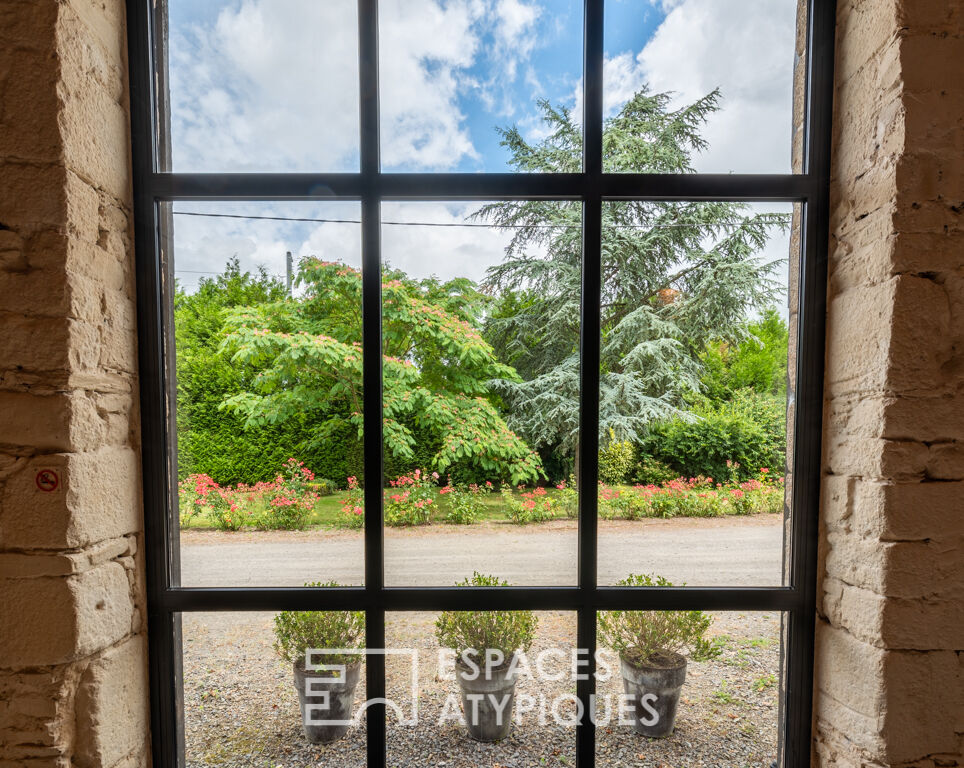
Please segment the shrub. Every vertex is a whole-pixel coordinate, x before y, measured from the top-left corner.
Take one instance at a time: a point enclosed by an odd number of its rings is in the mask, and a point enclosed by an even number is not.
[[[188,528],[191,523],[202,512],[202,499],[197,490],[197,475],[190,475],[178,483],[179,518],[180,528]]]
[[[364,611],[283,611],[274,617],[275,648],[280,656],[290,662],[305,663],[305,653],[307,649],[354,648],[363,646],[365,625]],[[329,665],[358,663],[361,657],[355,654],[316,654],[312,656],[312,663]],[[332,581],[324,583],[306,583],[305,587],[339,587],[338,583]]]
[[[484,511],[483,498],[489,493],[492,483],[487,481],[484,485],[474,484],[453,486],[450,481],[448,485],[439,490],[440,497],[445,498],[445,512],[444,521],[453,524],[471,524],[477,522],[481,517]]]
[[[439,476],[437,472],[428,474],[417,468],[411,475],[402,475],[389,483],[395,492],[387,492],[385,503],[385,523],[391,526],[412,526],[431,523],[432,508],[435,501],[433,489],[434,482]]]
[[[757,467],[782,468],[785,464],[785,404],[781,399],[744,390],[736,394],[732,401],[721,404],[705,403],[693,411],[697,418],[693,421],[676,420],[653,425],[641,444],[641,449],[648,459],[661,462],[685,477],[701,475],[723,478],[729,476],[726,463],[729,459],[741,466],[740,480],[750,480]]]
[[[310,487],[315,475],[305,467],[304,463],[293,458],[289,458],[272,486],[265,506],[253,519],[255,526],[261,530],[302,530],[307,527],[319,494]]]
[[[317,493],[319,497],[333,495],[338,489],[338,485],[334,481],[324,478],[320,478],[309,484],[316,494]]]
[[[633,466],[632,479],[635,484],[644,485],[660,485],[676,479],[681,474],[661,461],[645,454],[640,454],[638,462]]]
[[[531,646],[538,620],[533,611],[445,611],[440,614],[435,623],[437,639],[442,647],[454,649],[458,657],[465,655],[478,661],[479,653],[488,650],[498,650],[507,661],[517,651],[527,651]],[[507,582],[496,577],[476,572],[470,577],[455,586],[496,587],[509,586]]]
[[[600,479],[611,484],[618,484],[626,480],[633,466],[635,457],[635,447],[628,441],[621,441],[616,439],[614,430],[610,429],[608,442],[604,448],[600,449],[598,459],[599,463],[598,470]]]
[[[179,505],[182,511],[181,520],[185,518],[184,507],[206,511],[214,527],[219,530],[237,531],[246,523],[246,515],[233,497],[230,488],[223,488],[207,475],[203,474],[189,475],[179,486]],[[196,513],[187,516],[188,522]]]
[[[672,654],[688,652],[694,660],[702,660],[718,655],[721,650],[718,645],[706,639],[706,633],[712,621],[711,615],[700,611],[630,610],[600,612],[599,621],[599,633],[604,642],[628,662],[635,666],[659,665],[670,659]],[[622,586],[649,587],[667,587],[674,585],[661,576],[631,574],[618,583]]]
[[[578,516],[578,491],[574,474],[570,474],[569,479],[556,485],[558,505],[569,519],[576,519]]]
[[[364,498],[357,479],[354,475],[347,478],[347,493],[345,498],[341,501],[342,511],[346,518],[347,526],[352,529],[359,529],[364,527]]]
[[[508,485],[503,485],[501,491],[504,512],[513,523],[522,524],[547,521],[555,517],[556,500],[542,487],[538,487],[530,491],[524,491],[520,485],[517,496]]]

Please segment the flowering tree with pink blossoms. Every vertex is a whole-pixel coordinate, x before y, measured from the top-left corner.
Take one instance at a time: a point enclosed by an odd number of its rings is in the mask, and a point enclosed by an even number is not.
[[[436,280],[414,281],[397,272],[386,274],[382,284],[383,364],[383,405],[385,450],[400,460],[411,461],[416,443],[413,424],[433,435],[440,447],[432,459],[432,469],[442,472],[461,462],[516,483],[534,481],[543,474],[539,458],[507,425],[490,399],[488,381],[519,379],[514,369],[501,363],[473,324],[484,298],[464,278],[441,284]],[[347,265],[313,259],[302,260],[298,282],[304,289],[304,297],[235,310],[229,314],[221,352],[252,371],[247,390],[226,400],[222,407],[241,414],[249,427],[280,423],[296,416],[317,416],[316,441],[330,440],[343,411],[362,434],[361,274]]]

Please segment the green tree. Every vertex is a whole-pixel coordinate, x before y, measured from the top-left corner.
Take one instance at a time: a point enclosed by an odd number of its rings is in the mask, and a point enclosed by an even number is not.
[[[685,415],[686,397],[701,388],[701,353],[711,341],[735,342],[746,335],[745,317],[771,304],[781,288],[773,277],[778,262],[765,263],[759,255],[773,229],[788,226],[787,216],[772,214],[751,215],[744,205],[724,202],[616,201],[602,204],[602,248],[600,438],[612,431],[617,439],[638,440],[652,423]],[[493,203],[482,208],[476,216],[513,232],[504,261],[490,270],[484,287],[501,295],[486,322],[485,333],[502,360],[512,360],[524,380],[505,378],[492,382],[508,408],[507,424],[535,447],[552,446],[570,454],[575,448],[578,431],[579,360],[578,339],[582,264],[582,224],[580,207],[566,202],[536,200]],[[609,172],[692,173],[691,154],[707,146],[699,132],[708,115],[719,108],[717,90],[681,109],[670,111],[668,94],[649,94],[644,88],[604,124],[603,163]],[[523,172],[573,172],[581,169],[581,132],[568,110],[541,103],[550,133],[544,140],[530,144],[515,127],[502,131],[502,143],[510,150],[512,166]]]
[[[442,284],[435,280],[414,281],[395,271],[386,274],[382,287],[384,437],[387,452],[401,461],[413,461],[419,444],[418,430],[427,434],[437,447],[430,465],[442,473],[460,462],[520,483],[533,480],[542,473],[538,456],[508,427],[488,397],[488,380],[517,381],[516,371],[497,360],[491,347],[471,323],[486,301],[469,280],[459,279]],[[304,298],[235,309],[228,315],[222,350],[233,363],[256,371],[245,390],[225,400],[223,408],[244,417],[246,427],[257,428],[306,417],[314,424],[314,442],[327,443],[349,422],[361,435],[362,419],[361,273],[343,264],[307,259],[300,266],[298,284],[306,289]]]
[[[760,318],[747,324],[744,336],[737,344],[722,340],[711,341],[700,357],[704,370],[702,391],[711,400],[719,401],[730,400],[739,389],[751,389],[757,393],[774,395],[782,400],[786,392],[788,349],[788,326],[775,308],[769,308],[763,312]]]
[[[303,420],[245,432],[241,418],[219,411],[219,405],[225,398],[245,389],[253,372],[242,366],[233,365],[218,352],[226,313],[236,306],[252,306],[284,300],[284,285],[261,269],[253,273],[242,272],[236,258],[228,262],[223,273],[213,278],[202,278],[196,291],[188,293],[179,286],[175,289],[174,312],[176,347],[178,448],[179,473],[181,477],[193,472],[207,473],[220,483],[253,482],[274,477],[286,459],[295,455],[310,461],[316,471],[332,469],[331,457],[309,456],[305,449],[308,430]]]

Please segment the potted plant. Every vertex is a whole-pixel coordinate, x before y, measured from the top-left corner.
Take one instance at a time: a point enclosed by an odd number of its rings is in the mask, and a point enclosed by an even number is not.
[[[283,611],[274,618],[275,648],[281,657],[292,663],[295,687],[298,693],[305,736],[313,743],[330,743],[342,737],[348,730],[352,712],[355,691],[360,678],[361,656],[354,654],[312,653],[309,668],[306,662],[306,650],[357,648],[364,644],[364,611]],[[311,587],[336,587],[341,585],[334,582],[304,584]],[[333,665],[344,666],[344,671],[324,668]],[[328,724],[321,724],[316,721],[333,721]]]
[[[530,649],[538,619],[532,611],[445,611],[436,620],[436,635],[441,645],[456,652],[455,670],[461,693],[463,711],[469,735],[475,740],[485,742],[499,741],[507,736],[510,729],[516,682],[515,654]],[[456,586],[474,586],[479,587],[508,586],[507,582],[477,572]]]
[[[701,611],[620,610],[600,613],[599,632],[604,642],[619,654],[625,693],[630,697],[634,707],[634,729],[646,737],[662,738],[672,734],[681,689],[686,678],[687,652],[693,660],[704,660],[719,654],[720,648],[705,637],[713,618]],[[660,576],[631,574],[618,583],[623,586],[662,587],[674,586],[671,582]]]

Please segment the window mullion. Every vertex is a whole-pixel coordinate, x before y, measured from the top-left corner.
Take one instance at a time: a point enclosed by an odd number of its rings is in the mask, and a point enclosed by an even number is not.
[[[358,0],[359,46],[361,208],[363,385],[365,538],[365,586],[368,596],[366,615],[366,647],[371,649],[385,648],[385,613],[381,598],[384,587],[384,537],[382,499],[382,396],[381,281],[379,169],[378,31],[377,0]],[[384,703],[374,703],[366,709],[367,745],[367,765],[384,767],[386,760],[386,711]],[[366,688],[369,701],[385,700],[385,656],[375,653],[366,656]]]
[[[585,655],[577,682],[577,694],[583,712],[576,729],[576,765],[584,768],[595,764],[595,730],[593,712],[593,695],[595,691],[595,669],[597,590],[597,500],[600,333],[599,321],[601,269],[601,204],[603,97],[604,17],[603,0],[586,0],[584,18],[583,140],[584,171],[586,180],[583,202],[582,282],[580,302],[580,421],[578,449],[578,584],[583,599],[577,613],[577,646]]]

